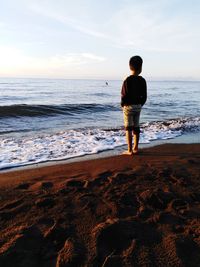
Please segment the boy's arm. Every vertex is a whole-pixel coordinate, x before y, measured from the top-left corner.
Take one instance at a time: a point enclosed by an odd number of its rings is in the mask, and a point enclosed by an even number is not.
[[[125,103],[127,91],[127,84],[126,79],[123,83],[121,91],[121,107],[123,107]]]
[[[143,106],[145,103],[147,99],[147,85],[145,80],[144,79],[144,83],[143,87],[144,85],[143,90],[143,94],[141,96],[141,105]]]

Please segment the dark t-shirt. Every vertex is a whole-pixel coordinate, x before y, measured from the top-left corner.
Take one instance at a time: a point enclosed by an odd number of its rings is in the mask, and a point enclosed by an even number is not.
[[[141,76],[136,76],[132,75],[128,77],[127,77],[123,83],[121,93],[121,105],[122,107],[126,105],[141,104],[142,106],[145,104],[147,97],[147,89],[146,80]]]

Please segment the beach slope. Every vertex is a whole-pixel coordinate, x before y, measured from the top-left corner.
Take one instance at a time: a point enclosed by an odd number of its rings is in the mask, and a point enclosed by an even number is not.
[[[67,164],[60,163],[50,166],[0,173],[0,266],[40,267],[89,266],[115,266],[172,266],[185,266],[196,267],[200,265],[200,144],[166,144],[151,148],[143,149],[139,155],[131,156],[117,156]]]

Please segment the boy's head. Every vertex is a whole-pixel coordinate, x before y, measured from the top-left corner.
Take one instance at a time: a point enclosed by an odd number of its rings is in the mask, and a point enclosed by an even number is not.
[[[143,61],[142,58],[139,56],[134,56],[130,58],[129,62],[129,66],[131,70],[139,74],[140,72],[141,74]]]

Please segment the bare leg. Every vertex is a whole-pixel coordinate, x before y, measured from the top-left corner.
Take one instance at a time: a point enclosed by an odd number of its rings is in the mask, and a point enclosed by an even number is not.
[[[132,155],[133,154],[132,147],[132,131],[128,131],[127,129],[126,133],[126,137],[128,148],[128,150],[122,153],[128,155]]]
[[[140,134],[138,133],[134,133],[134,142],[133,153],[136,154],[138,153],[138,147]]]

